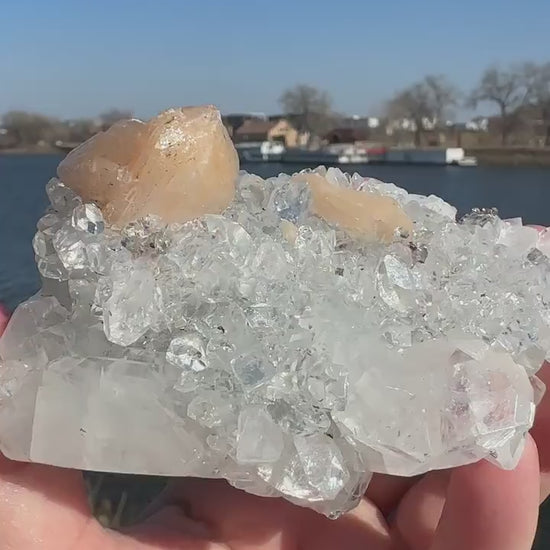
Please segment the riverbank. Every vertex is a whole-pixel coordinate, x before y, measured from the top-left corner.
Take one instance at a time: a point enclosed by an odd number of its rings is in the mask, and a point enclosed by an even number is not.
[[[476,147],[476,148],[466,148],[466,155],[477,157],[479,165],[490,166],[517,166],[550,167],[550,147],[546,148],[510,147]],[[0,155],[23,155],[27,154],[56,155],[63,154],[63,151],[53,146],[41,146],[23,147],[4,149],[0,149]]]
[[[27,154],[30,155],[43,154],[45,155],[60,154],[60,150],[53,146],[48,145],[42,146],[38,145],[34,146],[17,147],[0,149],[0,155],[23,155]]]
[[[479,148],[470,148],[466,149],[466,155],[477,157],[479,165],[494,166],[525,166],[550,167],[550,148],[507,147],[481,147]]]

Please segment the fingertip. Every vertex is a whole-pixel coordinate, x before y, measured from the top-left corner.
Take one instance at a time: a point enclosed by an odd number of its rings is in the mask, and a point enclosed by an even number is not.
[[[5,308],[1,303],[0,306],[0,335],[1,335],[7,325],[9,318],[9,314],[7,308]]]
[[[535,535],[538,517],[539,493],[539,470],[537,448],[533,439],[527,435],[525,448],[518,466],[513,470],[503,470],[486,461],[455,469],[452,474],[447,493],[446,502],[436,534],[432,550],[457,550],[465,548],[475,548],[481,550],[530,550]]]
[[[537,407],[534,425],[531,430],[531,434],[536,442],[538,449],[538,454],[540,463],[541,479],[541,488],[540,501],[545,500],[550,493],[550,393],[547,391],[540,402]],[[550,389],[550,364],[546,361],[537,373],[537,377]]]
[[[381,474],[375,474],[368,486],[365,494],[365,498],[374,503],[386,518],[393,512],[404,496],[411,488],[416,485],[421,476],[411,477],[400,477]]]
[[[429,548],[440,520],[445,503],[446,494],[452,470],[437,470],[426,473],[404,496],[391,521],[393,534],[401,541],[403,546],[412,550],[417,550]]]
[[[6,475],[9,475],[25,467],[27,463],[15,461],[8,458],[0,451],[0,478]]]

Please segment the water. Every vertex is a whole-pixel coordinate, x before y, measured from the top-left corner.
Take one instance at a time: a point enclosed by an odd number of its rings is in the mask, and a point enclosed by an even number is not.
[[[39,286],[38,274],[34,262],[34,255],[31,244],[37,221],[45,209],[48,203],[44,188],[49,178],[55,174],[56,167],[62,157],[53,155],[0,155],[0,249],[2,253],[0,257],[0,303],[12,308],[35,292]]]
[[[349,166],[348,171],[354,171],[386,181],[395,183],[411,192],[423,194],[437,194],[457,207],[461,215],[475,207],[497,207],[502,217],[522,217],[526,223],[550,226],[550,169],[522,167],[479,167],[475,168],[370,166]],[[0,272],[0,302],[12,308],[35,292],[39,287],[39,279],[35,266],[31,240],[35,231],[35,224],[47,205],[44,187],[48,179],[54,175],[56,167],[62,157],[54,155],[0,155]],[[270,163],[249,165],[242,168],[266,177],[282,172],[294,172],[306,166]],[[540,548],[547,548],[545,541],[550,540],[550,510],[541,515]]]
[[[459,209],[461,215],[476,207],[497,207],[502,217],[523,217],[525,223],[550,225],[550,169],[536,168],[483,167],[471,168],[449,167],[413,167],[356,165],[348,167],[348,171],[357,172],[399,185],[414,193],[439,195]],[[12,308],[35,292],[40,287],[31,244],[36,222],[46,207],[48,202],[43,188],[47,180],[55,174],[55,168],[63,156],[51,155],[0,155],[0,251],[0,302]],[[267,178],[281,172],[295,172],[306,166],[274,163],[244,165],[243,168]]]

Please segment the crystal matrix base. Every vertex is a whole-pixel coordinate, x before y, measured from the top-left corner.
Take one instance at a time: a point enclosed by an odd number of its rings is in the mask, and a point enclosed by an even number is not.
[[[516,464],[543,388],[535,375],[550,347],[548,236],[522,226],[519,220],[501,221],[494,212],[478,211],[457,224],[454,209],[436,197],[419,197],[375,180],[319,169],[314,173],[336,189],[345,188],[392,199],[414,224],[385,242],[368,240],[317,217],[310,186],[300,177],[281,176],[267,180],[241,173],[233,203],[220,215],[207,215],[184,224],[165,225],[151,216],[117,229],[104,223],[101,212],[55,180],[47,186],[53,209],[40,220],[34,246],[44,283],[43,292],[19,307],[0,342],[0,445],[10,458],[100,471],[226,478],[233,485],[259,495],[280,496],[334,517],[356,504],[373,472],[411,475],[488,458],[508,469]]]

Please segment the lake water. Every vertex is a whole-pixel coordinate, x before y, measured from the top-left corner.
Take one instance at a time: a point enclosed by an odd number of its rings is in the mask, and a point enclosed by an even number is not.
[[[356,172],[400,185],[411,192],[425,194],[437,194],[457,207],[462,215],[475,207],[497,207],[502,217],[523,217],[525,223],[550,225],[550,169],[534,168],[484,167],[471,168],[449,167],[412,167],[359,165],[349,167],[347,171]],[[0,155],[0,302],[12,308],[36,291],[39,285],[31,244],[36,222],[48,205],[43,186],[55,174],[56,167],[62,157],[54,155]],[[294,172],[305,166],[273,163],[247,165],[242,168],[265,177],[282,172]]]
[[[348,167],[347,171],[359,173],[397,184],[411,192],[423,194],[437,194],[457,207],[461,215],[476,207],[497,207],[502,217],[522,217],[525,223],[545,225],[550,225],[550,169],[522,167],[484,167],[470,168],[448,167],[410,167],[361,165]],[[39,287],[39,279],[35,266],[31,240],[34,234],[36,222],[48,205],[43,186],[55,173],[56,167],[62,157],[54,155],[0,155],[0,302],[12,308],[35,292]],[[294,172],[305,166],[270,163],[242,166],[247,170],[265,177],[282,172]],[[540,549],[549,547],[544,541],[550,540],[550,509],[541,518]]]

